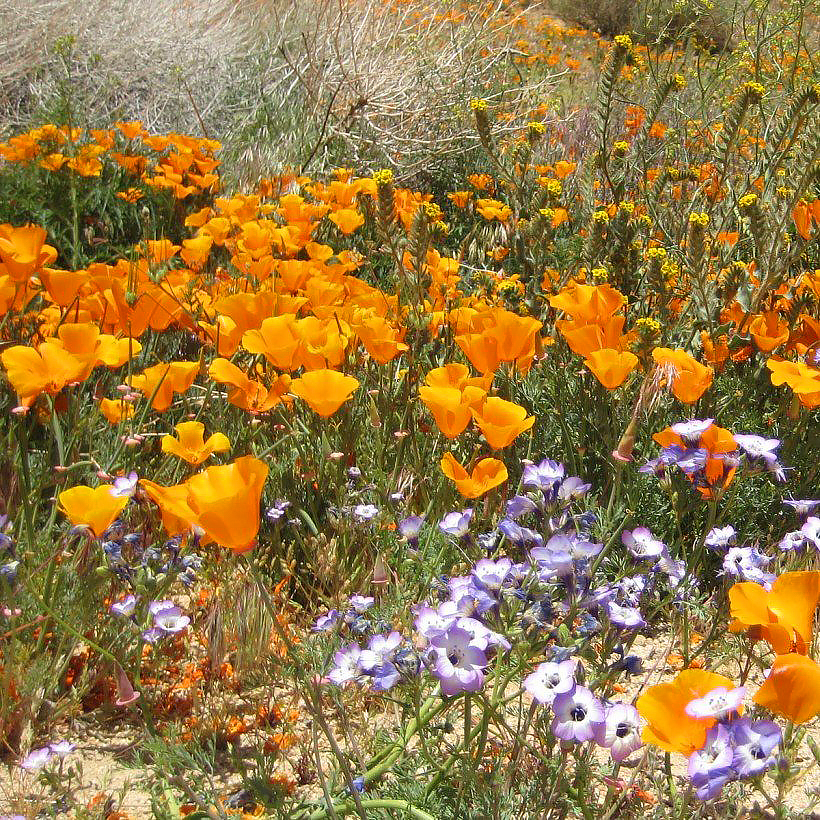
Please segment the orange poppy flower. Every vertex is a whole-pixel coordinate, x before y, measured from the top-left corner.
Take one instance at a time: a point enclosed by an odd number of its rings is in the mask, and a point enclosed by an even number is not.
[[[775,311],[767,311],[766,313],[756,316],[749,325],[749,331],[752,336],[757,347],[763,352],[770,352],[788,341],[790,333],[789,323]]]
[[[462,388],[457,387],[424,385],[419,388],[419,396],[433,416],[439,429],[448,438],[453,439],[465,430],[471,419],[471,409],[481,404],[486,397],[486,391],[476,386],[466,385]]]
[[[500,361],[498,349],[498,341],[494,336],[484,333],[468,333],[455,336],[455,342],[464,353],[472,365],[483,374],[493,374],[497,369]]]
[[[50,266],[57,259],[57,250],[45,243],[48,234],[41,226],[31,225],[16,228],[4,223],[0,228],[0,259],[12,280],[19,283],[24,282],[31,276],[42,268]]]
[[[634,370],[638,363],[638,358],[632,352],[622,352],[609,348],[590,352],[586,357],[585,364],[593,373],[602,385],[608,389],[614,389],[622,385],[630,373]]]
[[[121,399],[110,399],[104,398],[100,400],[99,410],[109,423],[114,424],[133,418],[135,411],[134,405]]]
[[[118,339],[112,335],[102,334],[95,323],[62,324],[58,329],[57,334],[61,345],[80,360],[84,360],[86,364],[82,377],[83,380],[87,378],[93,368],[99,363],[113,369],[120,367],[142,350],[142,346],[137,340],[128,338]]]
[[[228,465],[210,467],[186,481],[187,503],[196,516],[196,524],[219,545],[238,552],[245,552],[252,548],[258,533],[260,521],[260,504],[263,487],[268,474],[268,467],[260,460],[252,456],[245,456]]]
[[[754,582],[735,583],[729,590],[730,612],[735,620],[730,625],[730,630],[736,633],[750,627],[760,634],[779,655],[794,651],[805,655],[811,642],[814,614],[820,600],[820,572],[816,571],[786,572],[776,579],[769,590]]]
[[[684,351],[658,347],[653,350],[653,358],[659,366],[668,368],[671,372],[671,389],[676,398],[685,403],[695,403],[711,385],[714,377],[714,370],[710,367],[705,366]]]
[[[350,399],[353,393],[359,386],[359,381],[338,371],[324,368],[306,372],[299,378],[292,380],[290,387],[290,392],[305,401],[315,413],[326,419],[334,414],[341,406],[345,402]]]
[[[772,385],[779,386],[786,384],[793,390],[802,405],[809,407],[815,407],[820,406],[820,369],[813,368],[802,362],[792,362],[774,358],[770,358],[766,363],[771,372]]]
[[[291,382],[290,376],[286,374],[279,375],[270,389],[260,382],[252,380],[239,368],[231,362],[223,358],[216,358],[211,364],[209,370],[209,378],[218,383],[228,385],[234,389],[228,391],[228,402],[243,409],[256,413],[266,412],[281,403],[284,395],[288,392]]]
[[[61,492],[58,497],[58,503],[61,510],[69,519],[74,527],[80,527],[90,530],[96,537],[100,537],[111,525],[129,501],[128,497],[117,497],[112,494],[112,486],[104,485],[94,488],[80,485]]]
[[[188,533],[195,528],[196,515],[188,504],[188,496],[186,483],[166,487],[142,478],[139,483],[150,499],[156,503],[160,510],[162,524],[169,536],[179,535]]]
[[[602,323],[616,313],[625,304],[625,298],[619,291],[607,284],[601,285],[590,285],[571,282],[557,294],[551,297],[549,301],[551,306],[566,313],[581,324],[592,323]]]
[[[555,175],[559,180],[563,180],[576,170],[577,166],[577,163],[563,160],[560,160],[555,163],[554,167]]]
[[[356,231],[364,222],[364,216],[353,208],[341,208],[328,215],[328,219],[334,223],[345,236],[349,235]]]
[[[161,363],[146,369],[142,374],[129,377],[128,382],[131,387],[140,391],[152,401],[152,407],[159,412],[165,411],[170,407],[174,393],[183,393],[189,389],[193,383],[199,370],[199,362],[185,362]]]
[[[497,450],[508,446],[523,432],[530,429],[536,420],[534,416],[527,416],[527,411],[523,407],[497,397],[489,397],[477,408],[470,408],[473,418],[491,447]]]
[[[179,422],[174,428],[178,437],[169,434],[162,437],[161,447],[164,453],[175,455],[190,464],[197,466],[201,464],[216,452],[223,452],[230,449],[230,441],[222,432],[213,433],[205,442],[204,437],[205,427],[203,423],[196,421]]]
[[[726,676],[699,669],[685,669],[679,673],[672,682],[651,686],[636,701],[636,708],[647,723],[642,732],[643,741],[669,752],[674,752],[688,756],[704,747],[708,729],[717,723],[716,718],[693,718],[684,711],[690,702],[705,695],[718,687],[734,688],[734,683]]]
[[[810,206],[805,200],[802,200],[795,205],[792,211],[792,218],[796,229],[798,233],[804,240],[808,241],[811,237],[812,216]]]
[[[502,202],[491,199],[478,199],[476,202],[476,209],[487,221],[497,220],[503,222],[507,221],[512,214],[511,208]]]
[[[797,724],[805,723],[820,714],[820,665],[805,655],[795,653],[781,654],[776,658],[764,683],[753,698],[753,702]]]
[[[80,379],[86,367],[85,362],[62,348],[59,344],[52,341],[45,341],[36,348],[19,345],[6,349],[0,356],[9,381],[23,403],[30,405],[37,396],[44,392],[54,396],[67,385]]]
[[[447,193],[448,198],[456,207],[461,208],[466,207],[472,197],[472,192],[468,191],[456,191]]]
[[[448,451],[441,460],[440,465],[445,476],[454,482],[457,488],[463,497],[472,499],[480,497],[507,480],[508,474],[507,468],[501,461],[491,458],[485,458],[477,463],[470,474],[457,462],[452,453]]]

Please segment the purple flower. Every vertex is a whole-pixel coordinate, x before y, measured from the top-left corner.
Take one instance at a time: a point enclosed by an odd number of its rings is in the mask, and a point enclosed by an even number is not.
[[[733,743],[733,753],[732,766],[740,777],[754,777],[777,763],[777,751],[781,742],[781,729],[771,721],[760,721],[753,723],[747,718],[732,721],[730,727]]]
[[[525,678],[523,686],[539,704],[551,706],[558,695],[568,692],[575,686],[574,674],[577,667],[577,660],[569,659],[559,662],[549,661],[542,663],[529,675]]]
[[[497,561],[489,559],[480,559],[475,565],[472,571],[471,575],[474,582],[484,589],[495,594],[499,593],[510,575],[512,566],[512,561],[508,558],[503,558]]]
[[[616,763],[621,763],[631,754],[642,746],[641,735],[642,720],[635,707],[629,704],[621,703],[614,703],[607,707],[604,721],[596,726],[595,738],[598,745],[610,749],[611,756]]]
[[[432,639],[431,648],[435,658],[433,673],[440,682],[442,693],[447,696],[453,696],[463,692],[478,692],[484,683],[484,671],[488,662],[485,653],[472,643],[472,634],[458,627],[452,627],[447,632]]]
[[[647,625],[643,618],[639,609],[635,607],[625,606],[621,606],[613,601],[606,602],[605,608],[610,621],[615,626],[627,629],[636,629]]]
[[[423,516],[414,515],[406,517],[398,522],[398,530],[401,536],[405,538],[411,548],[417,547],[420,532],[425,520]]]
[[[61,758],[65,757],[75,749],[74,744],[64,740],[49,744],[49,749],[53,755]]]
[[[663,552],[665,545],[661,541],[654,537],[650,530],[644,527],[639,527],[631,531],[625,530],[621,536],[622,542],[633,556],[638,559],[651,559],[658,558]]]
[[[274,523],[280,521],[286,514],[287,509],[291,506],[291,502],[284,500],[277,500],[266,512],[266,518]]]
[[[369,521],[375,518],[379,512],[378,508],[372,504],[358,504],[353,509],[353,516],[362,521]]]
[[[415,628],[423,637],[429,641],[447,632],[458,618],[457,608],[454,602],[445,602],[436,609],[423,605],[418,606],[415,610],[416,617],[414,621]]]
[[[469,533],[469,528],[471,520],[473,516],[473,508],[467,508],[463,512],[455,511],[446,514],[439,523],[439,528],[441,532],[459,539],[465,538]]]
[[[498,530],[513,544],[517,546],[539,546],[543,545],[543,537],[538,533],[526,527],[523,527],[510,518],[503,518],[498,525]]]
[[[540,464],[529,464],[524,467],[522,481],[524,486],[541,489],[545,494],[550,496],[554,494],[560,482],[564,479],[565,471],[563,465],[545,458]]]
[[[776,439],[767,439],[755,434],[733,434],[733,438],[740,448],[750,460],[761,460],[768,463],[777,462],[777,457],[775,451],[780,445],[780,440]]]
[[[640,575],[623,577],[617,586],[618,592],[623,600],[632,606],[637,606],[646,587],[646,580],[644,576]]]
[[[814,516],[810,516],[803,525],[800,531],[807,541],[811,542],[816,549],[820,550],[820,517]]]
[[[154,628],[158,629],[165,634],[177,634],[186,628],[190,623],[190,618],[182,613],[178,607],[172,607],[161,610],[154,615]]]
[[[326,632],[332,630],[341,617],[341,613],[336,609],[330,609],[326,615],[320,616],[317,619],[312,629],[315,632]]]
[[[328,675],[328,680],[341,687],[345,687],[349,683],[359,678],[362,674],[362,669],[360,663],[361,649],[357,643],[351,643],[336,652],[334,656],[334,667]]]
[[[712,426],[714,419],[709,418],[701,420],[696,419],[678,423],[671,425],[671,431],[680,436],[689,447],[696,447],[703,433]]]
[[[375,635],[371,637],[367,649],[361,651],[359,661],[361,668],[366,672],[370,672],[392,658],[395,652],[401,644],[403,639],[399,632],[394,631],[386,635]]]
[[[734,773],[732,768],[733,752],[731,745],[729,732],[723,724],[717,724],[707,732],[706,741],[703,749],[695,752],[689,757],[688,773],[699,799],[710,799],[720,793],[726,783],[733,779]]]
[[[371,608],[374,604],[374,599],[372,596],[352,595],[349,600],[349,603],[354,612],[358,614],[362,614]]]
[[[792,508],[799,519],[804,519],[808,516],[813,514],[816,509],[820,506],[820,500],[784,500],[783,504]]]
[[[779,549],[784,551],[801,550],[807,545],[807,540],[802,531],[793,531],[785,534],[778,544]]]
[[[50,747],[46,746],[32,751],[21,761],[20,766],[27,771],[34,771],[43,768],[52,759],[52,751]]]
[[[110,612],[115,615],[122,616],[130,616],[134,613],[136,606],[136,595],[130,594],[121,601],[113,603],[110,608]]]
[[[580,499],[590,488],[592,484],[584,483],[578,476],[571,476],[563,480],[558,490],[557,498],[562,501],[570,501]]]
[[[585,742],[594,738],[598,725],[604,721],[605,716],[604,707],[587,687],[576,685],[571,690],[557,695],[554,700],[552,705],[554,716],[551,726],[552,731],[560,740],[567,741]]]
[[[704,540],[704,544],[707,548],[721,552],[725,552],[731,544],[732,546],[736,541],[736,531],[733,526],[729,525],[722,528],[713,528],[706,536]]]
[[[517,495],[507,501],[505,511],[507,516],[513,519],[519,518],[526,514],[534,512],[538,509],[534,501],[528,497],[523,495]]]
[[[746,687],[738,687],[730,690],[726,687],[717,687],[701,697],[692,700],[685,707],[686,714],[695,718],[712,718],[723,719],[738,711],[745,697]]]
[[[510,642],[502,635],[488,628],[478,620],[469,616],[459,617],[456,623],[457,627],[466,631],[472,636],[472,644],[483,650],[489,647],[501,648],[507,650],[511,648]]]
[[[111,494],[116,497],[125,497],[129,498],[133,497],[136,492],[139,479],[137,473],[133,471],[126,476],[116,478],[110,490]]]
[[[735,547],[728,548],[723,563],[723,573],[728,576],[738,578],[742,581],[753,581],[764,585],[772,582],[775,576],[762,570],[769,563],[770,559],[762,554],[756,549],[752,547]]]

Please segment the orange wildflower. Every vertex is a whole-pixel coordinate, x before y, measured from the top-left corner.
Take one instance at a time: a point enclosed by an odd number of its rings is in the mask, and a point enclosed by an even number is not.
[[[660,367],[669,367],[670,375],[671,389],[676,398],[685,403],[695,403],[711,385],[714,375],[714,370],[710,367],[705,366],[684,351],[658,347],[653,350],[653,358]]]
[[[359,381],[338,371],[323,368],[306,372],[299,378],[292,380],[290,387],[290,392],[305,401],[315,413],[326,419],[334,414],[352,395],[359,386]]]
[[[480,497],[507,480],[508,474],[506,467],[501,461],[491,458],[484,458],[476,464],[471,473],[467,473],[463,466],[457,462],[452,453],[448,451],[440,461],[442,471],[446,477],[453,481],[463,497],[472,499]]]
[[[128,384],[141,392],[152,401],[152,407],[159,412],[165,411],[170,407],[174,393],[181,394],[188,390],[194,382],[199,369],[199,362],[180,362],[161,363],[146,369],[142,374],[129,377]]]
[[[201,464],[216,452],[223,452],[230,449],[230,441],[223,433],[217,432],[211,435],[208,439],[204,441],[204,424],[197,421],[188,421],[179,423],[174,428],[178,437],[169,434],[162,437],[162,452],[174,455],[191,464],[197,466]]]
[[[638,358],[631,352],[620,352],[611,348],[605,348],[587,353],[585,364],[593,373],[602,385],[608,389],[614,389],[622,385],[630,373],[634,370],[638,363]]]
[[[805,655],[795,653],[781,654],[776,658],[764,683],[753,698],[753,702],[797,724],[805,723],[820,714],[820,665]]]
[[[57,250],[45,243],[47,236],[46,231],[41,226],[31,225],[16,228],[3,223],[0,227],[0,260],[8,276],[15,282],[21,283],[43,268],[51,265],[57,259]]]
[[[80,485],[61,492],[58,497],[58,503],[61,510],[69,519],[74,527],[84,528],[92,532],[96,537],[100,537],[110,526],[129,501],[127,497],[117,497],[112,494],[112,486],[104,485],[94,488]]]
[[[673,682],[650,686],[635,704],[638,711],[647,723],[642,732],[642,738],[646,743],[657,746],[668,752],[674,752],[688,756],[704,747],[708,729],[717,723],[716,718],[693,718],[686,713],[686,707],[691,701],[701,697],[718,687],[734,688],[734,684],[728,677],[700,669],[686,669],[678,673]]]
[[[532,428],[535,421],[535,416],[527,416],[527,411],[523,407],[497,397],[489,397],[478,407],[471,408],[472,417],[482,432],[489,445],[496,450],[509,446],[521,433]]]

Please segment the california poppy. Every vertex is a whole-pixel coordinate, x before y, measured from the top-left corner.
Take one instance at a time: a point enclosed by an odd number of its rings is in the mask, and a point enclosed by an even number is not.
[[[217,432],[211,435],[208,439],[204,440],[205,425],[197,420],[178,423],[174,428],[178,436],[166,435],[162,438],[162,451],[174,455],[195,466],[201,464],[216,452],[223,452],[230,449],[230,441],[223,433]]]
[[[816,571],[785,572],[775,580],[769,590],[756,582],[743,582],[734,584],[729,590],[730,612],[734,619],[729,629],[735,632],[748,628],[756,629],[779,655],[794,651],[805,655],[811,642],[814,614],[820,600],[820,572]]]
[[[174,393],[183,393],[189,389],[195,379],[199,369],[199,362],[181,362],[161,363],[148,368],[141,374],[129,377],[128,383],[134,388],[141,391],[145,396],[152,400],[152,407],[156,410],[161,412],[166,410],[170,407]]]
[[[330,417],[349,399],[360,384],[358,380],[337,371],[325,368],[306,372],[299,378],[292,380],[290,387],[290,392],[303,400],[319,415],[324,418]]]
[[[492,458],[485,458],[477,463],[470,474],[457,462],[452,453],[448,451],[441,460],[441,468],[445,476],[454,482],[461,495],[467,498],[479,498],[508,479],[508,472],[503,462]]]
[[[251,550],[258,533],[260,520],[260,504],[263,487],[268,474],[268,467],[260,460],[252,456],[245,456],[228,465],[210,467],[186,481],[187,503],[196,516],[196,524],[219,545],[238,552]]]
[[[653,350],[653,358],[658,365],[668,367],[671,372],[670,385],[673,395],[684,403],[695,403],[712,384],[714,373],[712,368],[703,365],[683,350],[676,350],[658,347]]]
[[[629,374],[634,370],[638,363],[638,358],[630,352],[622,352],[609,348],[590,352],[586,357],[585,364],[593,373],[602,385],[608,389],[614,389],[621,386]]]
[[[135,410],[134,405],[121,399],[112,399],[104,398],[100,400],[99,410],[102,414],[111,424],[115,424],[133,417]]]
[[[471,412],[475,422],[492,448],[497,450],[508,446],[523,432],[530,429],[535,421],[535,416],[527,416],[526,409],[516,404],[497,397],[489,397],[480,406],[471,408]]]
[[[42,342],[37,348],[18,345],[6,349],[0,356],[9,381],[24,404],[31,404],[36,396],[43,392],[54,395],[67,385],[80,379],[86,368],[85,362],[67,351],[61,346],[53,341]]]
[[[0,261],[5,265],[6,271],[13,281],[20,283],[24,282],[35,273],[45,267],[49,267],[57,258],[57,250],[45,243],[47,236],[46,231],[41,226],[31,225],[16,228],[4,223],[0,228]]]
[[[74,527],[80,527],[90,530],[95,536],[100,537],[111,525],[128,502],[128,498],[113,495],[111,486],[104,485],[94,488],[80,485],[61,492],[58,497],[59,508],[69,519]]]
[[[651,686],[638,699],[635,704],[639,713],[647,722],[642,733],[643,740],[668,752],[676,752],[687,756],[703,748],[708,730],[717,723],[716,718],[695,718],[686,713],[686,707],[692,701],[719,687],[734,689],[734,683],[726,676],[699,669],[686,669],[678,673],[673,682]]]
[[[820,714],[820,665],[806,655],[795,653],[777,655],[765,682],[753,697],[753,702],[797,724],[805,723]]]

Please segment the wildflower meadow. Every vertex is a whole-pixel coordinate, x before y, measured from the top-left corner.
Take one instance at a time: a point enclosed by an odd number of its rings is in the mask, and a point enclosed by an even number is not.
[[[137,820],[141,818],[413,818],[417,820],[807,818],[820,811],[820,403],[820,11],[812,0],[656,0],[562,3],[510,0],[261,0],[257,2],[77,4],[74,0],[0,0],[0,183],[0,819]]]

